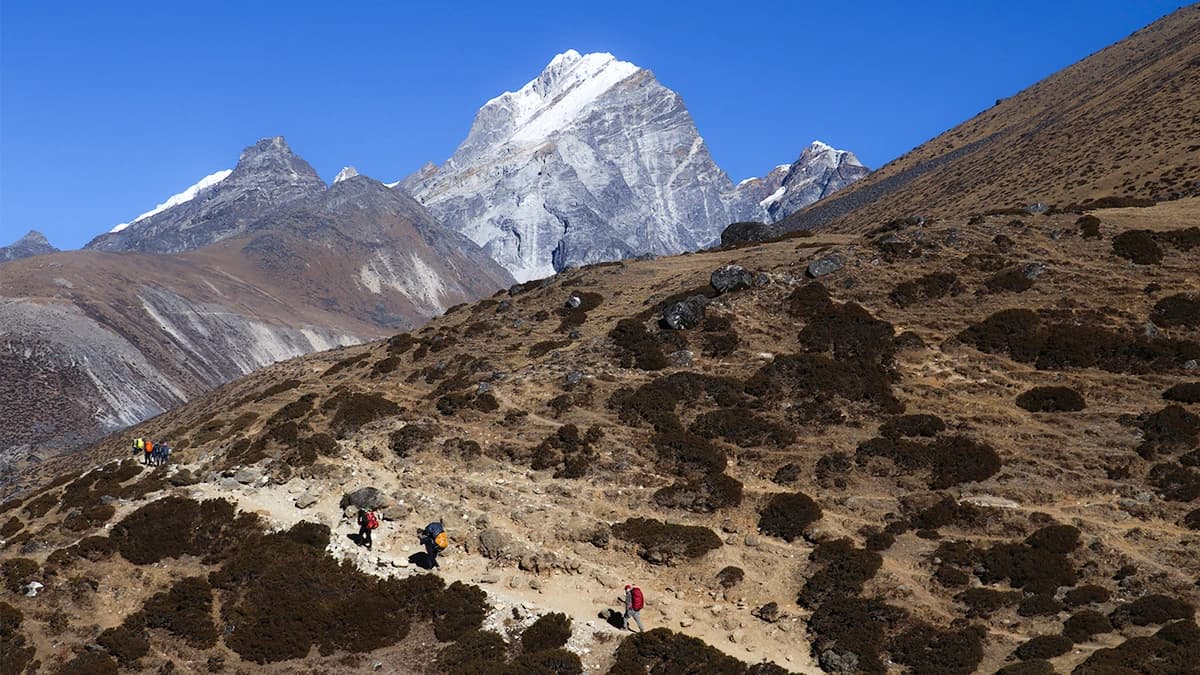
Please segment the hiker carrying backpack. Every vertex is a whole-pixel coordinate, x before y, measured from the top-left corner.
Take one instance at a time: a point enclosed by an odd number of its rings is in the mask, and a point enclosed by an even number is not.
[[[145,440],[141,437],[137,437],[132,440],[132,453],[137,454],[140,452],[144,451],[145,444]]]
[[[644,628],[640,618],[640,612],[644,605],[644,596],[641,588],[629,585],[625,585],[625,611],[626,627],[629,628],[627,620],[632,619],[638,626],[639,632],[644,632]]]
[[[449,543],[448,536],[440,520],[428,524],[419,534],[419,540],[425,547],[427,559],[427,569],[432,569],[438,567],[437,559],[438,553],[448,548]]]
[[[144,441],[144,464],[151,465],[154,449],[154,445],[152,441],[148,439]]]
[[[372,530],[379,528],[379,520],[374,510],[365,510],[360,508],[358,513],[359,535],[361,544],[365,546],[368,550],[372,550]]]

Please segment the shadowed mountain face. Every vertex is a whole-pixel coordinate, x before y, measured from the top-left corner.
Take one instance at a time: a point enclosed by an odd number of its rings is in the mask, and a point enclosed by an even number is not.
[[[163,210],[144,215],[130,224],[119,225],[111,232],[95,237],[85,248],[107,251],[134,251],[160,253],[175,253],[192,250],[238,235],[280,206],[319,194],[325,190],[325,184],[306,161],[294,154],[282,137],[263,139],[243,151],[234,170],[213,175],[165,203]]]
[[[4,375],[0,389],[0,469],[29,457],[39,458],[75,449],[99,435],[156,415],[231,379],[277,361],[413,327],[453,305],[489,294],[513,280],[468,239],[439,225],[427,211],[408,196],[360,175],[288,204],[243,229],[242,234],[187,254],[106,253],[87,249],[15,262],[0,267],[0,370]]]
[[[52,246],[42,233],[32,230],[11,245],[0,247],[0,263],[40,255],[52,253],[59,251],[56,247]]]
[[[841,231],[863,231],[893,219],[915,215],[939,216],[1025,206],[1036,203],[1063,206],[1111,196],[1164,200],[1200,194],[1200,149],[1195,121],[1200,109],[1200,6],[1185,8],[996,105],[881,168],[853,186],[768,228],[756,230],[758,240],[801,229],[830,228]]]

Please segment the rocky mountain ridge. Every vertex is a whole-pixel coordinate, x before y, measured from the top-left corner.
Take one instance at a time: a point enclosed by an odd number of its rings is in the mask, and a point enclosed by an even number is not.
[[[42,233],[36,230],[31,230],[10,245],[0,247],[0,263],[57,252],[60,250],[53,246]]]
[[[569,266],[626,258],[645,253],[660,255],[700,249],[714,242],[725,225],[740,220],[768,220],[843,186],[866,172],[852,155],[830,151],[838,158],[831,168],[817,144],[802,154],[787,198],[762,203],[772,192],[759,196],[761,181],[736,186],[714,162],[680,96],[658,82],[653,73],[606,54],[586,54],[569,51],[555,57],[540,75],[515,92],[505,93],[487,102],[478,112],[467,138],[442,166],[429,164],[399,184],[435,213],[439,219],[470,237],[519,280],[545,276]]]

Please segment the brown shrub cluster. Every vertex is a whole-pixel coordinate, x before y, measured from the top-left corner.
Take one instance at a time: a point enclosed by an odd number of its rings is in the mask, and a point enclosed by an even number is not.
[[[879,435],[890,438],[913,437],[933,437],[946,429],[945,423],[940,417],[930,414],[911,414],[893,417],[879,427]]]
[[[658,489],[653,496],[655,503],[663,507],[684,510],[699,513],[711,513],[715,511],[740,505],[743,499],[743,483],[723,473],[711,472],[695,478],[686,478],[678,480],[671,485]]]
[[[1200,470],[1174,462],[1164,462],[1152,466],[1147,476],[1147,482],[1157,490],[1163,498],[1170,501],[1189,502],[1196,499],[1200,499]],[[1185,461],[1195,456],[1195,451],[1183,457],[1180,461]]]
[[[852,403],[860,403],[879,413],[902,413],[903,406],[892,392],[893,375],[881,365],[866,359],[836,360],[820,354],[786,354],[778,356],[770,363],[763,366],[746,381],[745,390],[751,395],[768,400],[808,401],[823,402],[833,396]]]
[[[941,629],[919,621],[892,639],[889,644],[889,650],[894,661],[907,665],[914,675],[968,675],[974,672],[983,658],[983,640],[987,630],[979,626],[969,626],[959,629]]]
[[[1001,293],[1006,292],[1021,293],[1033,287],[1035,281],[1026,274],[1023,267],[1015,267],[997,273],[984,281],[984,288],[991,293]]]
[[[818,504],[803,492],[773,494],[760,512],[758,529],[766,534],[779,537],[789,542],[803,536],[803,532],[808,526],[822,517],[822,512]]]
[[[968,607],[968,617],[988,617],[1002,608],[1018,604],[1024,596],[1018,591],[1004,591],[988,588],[972,588],[958,594],[955,599]]]
[[[536,343],[528,349],[528,356],[533,359],[538,359],[553,351],[564,348],[571,345],[571,340],[549,340]]]
[[[0,661],[5,672],[18,673],[23,672],[36,653],[36,647],[27,644],[26,637],[19,631],[24,619],[22,612],[6,602],[0,601]]]
[[[381,419],[398,415],[402,412],[400,406],[380,394],[363,392],[352,392],[342,391],[324,403],[321,409],[331,416],[329,430],[339,438],[345,438],[366,425]]]
[[[1074,412],[1083,410],[1086,406],[1083,398],[1076,390],[1063,386],[1038,386],[1025,391],[1017,397],[1016,404],[1023,409],[1032,412]]]
[[[831,599],[839,597],[852,597],[860,594],[864,585],[873,578],[882,565],[882,557],[877,552],[856,548],[848,538],[820,543],[810,555],[810,560],[817,568],[804,585],[797,598],[797,603],[806,608],[818,608]]]
[[[722,541],[713,531],[705,527],[683,525],[645,518],[632,518],[613,525],[612,532],[617,538],[636,544],[640,557],[654,564],[669,564],[684,559],[694,559],[720,547]]]
[[[925,302],[949,296],[957,296],[963,292],[964,288],[956,275],[946,272],[935,272],[898,284],[889,295],[889,299],[899,307],[906,308]]]
[[[1019,646],[1016,651],[1017,657],[1023,660],[1039,659],[1044,660],[1053,658],[1069,652],[1073,648],[1074,642],[1064,635],[1041,635],[1030,639]]]
[[[928,443],[909,439],[877,437],[860,444],[856,452],[856,459],[861,464],[872,458],[885,458],[891,461],[899,471],[908,472],[922,470],[929,470],[929,488],[938,490],[969,482],[982,481],[999,472],[1002,465],[999,455],[990,445],[962,436],[955,435],[938,437]]]
[[[1176,294],[1160,299],[1154,306],[1150,314],[1150,319],[1155,325],[1163,327],[1200,328],[1200,300],[1185,294]]]
[[[389,434],[389,448],[400,457],[409,457],[414,450],[418,449],[423,445],[432,441],[435,435],[435,429],[430,425],[411,423]]]
[[[366,365],[363,362],[371,356],[371,352],[365,352],[360,354],[342,359],[324,371],[320,377],[324,378],[333,376],[352,367]]]
[[[1138,447],[1138,454],[1147,460],[1159,455],[1170,455],[1195,448],[1200,444],[1200,418],[1181,406],[1172,404],[1146,417],[1140,426],[1144,440]]]
[[[778,447],[787,445],[795,440],[795,432],[787,427],[772,421],[744,408],[724,408],[700,414],[690,427],[689,432],[710,440],[719,438],[741,447],[753,447],[767,445]]]
[[[621,367],[652,371],[665,369],[669,364],[659,342],[645,327],[643,322],[636,319],[627,318],[619,320],[609,334],[618,350]]]
[[[1063,634],[1075,643],[1088,642],[1094,635],[1111,633],[1115,629],[1106,615],[1093,610],[1082,610],[1071,615],[1063,624]]]
[[[554,434],[545,439],[532,451],[530,467],[535,470],[555,469],[555,478],[579,478],[585,475],[599,455],[592,446],[604,436],[599,427],[593,426],[582,434],[574,424],[562,425]]]
[[[522,651],[529,653],[558,648],[566,645],[572,634],[572,622],[569,616],[562,613],[550,613],[542,616],[524,630],[521,636]]]
[[[610,675],[630,675],[650,673],[704,673],[740,675],[748,671],[745,664],[696,638],[673,632],[665,628],[656,628],[649,631],[628,636],[621,643],[614,655],[614,662],[609,671]]]
[[[822,602],[814,611],[809,621],[809,629],[813,636],[813,650],[827,670],[835,671],[834,662],[855,664],[856,672],[882,675],[888,671],[882,660],[888,634],[907,617],[907,613],[902,609],[885,603],[880,600],[843,595],[834,595]]]
[[[561,319],[557,332],[567,332],[585,323],[588,313],[601,305],[604,299],[603,295],[592,292],[576,291],[571,294],[573,299],[578,299],[578,304],[575,308],[567,304],[559,308],[555,312]]]
[[[1086,239],[1097,238],[1101,236],[1099,228],[1101,223],[1100,219],[1095,216],[1090,214],[1086,214],[1077,219],[1075,224],[1078,229],[1081,236]]]
[[[126,625],[122,625],[104,630],[96,639],[96,643],[103,647],[118,663],[122,667],[133,669],[138,660],[149,652],[149,644],[142,630],[129,629]]]
[[[1154,233],[1148,230],[1127,230],[1115,236],[1112,242],[1112,249],[1115,254],[1136,264],[1147,265],[1153,265],[1161,263],[1163,258],[1163,251],[1155,240]]]
[[[437,668],[437,672],[456,675],[474,675],[478,673],[490,673],[501,670],[500,665],[505,662],[508,646],[500,635],[494,632],[477,630],[465,633],[456,641],[444,647],[439,651],[434,664]]]
[[[113,527],[110,537],[118,552],[132,563],[142,565],[184,555],[194,555],[209,563],[219,562],[227,558],[243,539],[262,530],[258,517],[248,513],[236,513],[234,505],[224,500],[208,500],[201,502],[178,496],[168,496],[149,503],[131,513]]]
[[[1200,382],[1189,382],[1176,384],[1164,391],[1162,395],[1163,399],[1173,401],[1184,403],[1200,403]]]
[[[4,587],[12,593],[19,593],[22,586],[37,579],[41,568],[36,561],[28,558],[19,557],[7,559],[0,563],[0,576],[3,580]]]
[[[169,590],[158,593],[147,599],[140,610],[126,619],[124,626],[132,632],[143,628],[152,629],[164,629],[197,649],[205,649],[216,645],[218,634],[212,619],[213,593],[208,581],[202,577],[188,577],[177,582]]]
[[[1200,628],[1191,619],[1172,622],[1164,626],[1151,636],[1129,638],[1116,647],[1096,650],[1074,670],[1077,675],[1101,675],[1109,673],[1185,673],[1194,671],[1197,655],[1200,651]]]
[[[1137,626],[1142,626],[1156,624],[1165,624],[1173,620],[1190,619],[1195,615],[1195,609],[1183,598],[1169,596],[1161,594],[1150,594],[1126,604],[1121,605],[1114,609],[1109,617],[1113,624],[1119,627],[1131,624]]]
[[[717,573],[716,578],[718,585],[725,589],[734,588],[742,582],[745,576],[744,569],[734,566],[726,566]]]
[[[999,312],[961,332],[958,339],[986,353],[1004,354],[1016,361],[1031,364],[1042,370],[1058,370],[1095,367],[1117,373],[1148,373],[1178,368],[1189,359],[1200,358],[1200,343],[1171,339],[1117,334],[1100,327],[1085,323],[1080,325],[1051,322],[1031,310],[1013,309]]]

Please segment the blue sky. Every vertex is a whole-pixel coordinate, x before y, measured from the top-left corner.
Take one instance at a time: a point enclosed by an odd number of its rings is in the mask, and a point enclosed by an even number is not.
[[[261,137],[280,134],[329,181],[347,163],[380,180],[397,180],[428,160],[443,161],[465,136],[478,106],[503,91],[517,89],[562,50],[605,51],[654,71],[663,84],[681,93],[715,159],[737,181],[791,160],[814,138],[854,152],[874,168],[1014,93],[1176,9],[1180,0],[1004,1],[704,3],[615,2],[429,3],[385,2],[65,2],[6,0],[0,3],[0,245],[36,227],[62,248],[75,248],[118,223],[128,220],[210,173],[233,166],[241,149]]]

